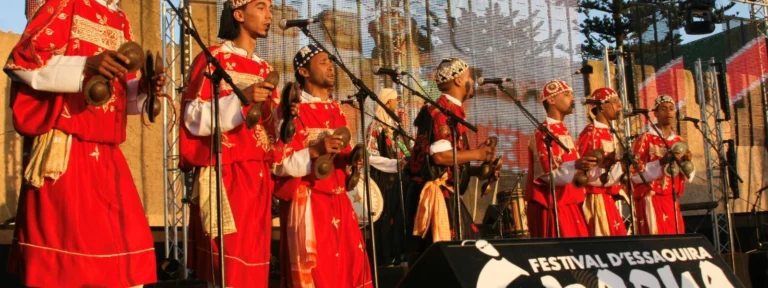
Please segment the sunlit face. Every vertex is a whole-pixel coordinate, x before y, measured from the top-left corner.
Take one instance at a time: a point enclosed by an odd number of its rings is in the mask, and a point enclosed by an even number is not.
[[[465,70],[460,76],[455,79],[457,85],[458,85],[464,89],[462,90],[466,93],[463,101],[473,98],[475,93],[474,86],[475,86],[475,82],[471,75],[470,69]]]
[[[321,52],[314,56],[313,56],[306,66],[299,68],[299,72],[306,80],[308,82],[314,85],[325,88],[333,88],[335,80],[334,65],[333,61],[329,58],[329,54],[325,52]]]
[[[676,115],[676,108],[674,104],[669,102],[666,102],[659,105],[654,111],[654,115],[655,115],[660,126],[664,126],[671,125],[675,121]]]
[[[394,98],[387,101],[387,103],[385,103],[387,107],[388,108],[393,111],[396,111],[399,105],[399,100],[398,98]]]
[[[563,115],[567,115],[572,114],[575,108],[575,104],[574,100],[573,93],[569,91],[566,91],[549,98],[546,100],[549,104],[550,109],[555,109]]]
[[[609,100],[601,105],[601,109],[603,114],[608,121],[616,120],[618,119],[622,109],[622,105],[619,98],[614,97]]]
[[[234,17],[241,25],[241,32],[247,33],[254,38],[266,38],[272,21],[271,1],[267,0],[257,0],[247,4],[239,9],[234,11]]]

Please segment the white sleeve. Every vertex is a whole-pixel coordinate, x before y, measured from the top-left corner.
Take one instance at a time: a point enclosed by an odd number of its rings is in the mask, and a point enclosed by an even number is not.
[[[606,168],[595,167],[588,173],[589,181],[588,185],[592,186],[601,187],[610,187],[614,185],[620,178],[623,173],[623,168],[621,163],[615,163],[610,170],[604,169]],[[608,172],[608,177],[607,182],[603,184],[600,178],[601,174]]]
[[[127,95],[127,104],[126,109],[128,115],[136,115],[144,113],[144,105],[148,95],[143,93],[139,94],[138,92],[139,80],[137,79],[133,79],[129,81],[128,80],[126,89]]]
[[[660,178],[662,175],[663,171],[660,164],[659,160],[647,163],[644,172],[642,172],[646,180],[650,182]],[[632,181],[635,183],[643,183],[643,182],[639,175],[632,176]]]
[[[306,148],[295,152],[283,160],[276,168],[274,172],[275,176],[287,176],[299,178],[309,175],[311,172],[311,160],[309,150],[309,148]]]
[[[554,182],[556,186],[561,186],[572,183],[576,171],[575,166],[575,161],[564,162],[560,167],[559,166],[556,170],[552,171]],[[545,174],[538,178],[545,182],[549,183],[549,174]]]
[[[451,142],[445,139],[441,139],[431,144],[429,150],[429,154],[431,155],[442,152],[452,150],[453,148]]]
[[[378,156],[371,155],[369,158],[369,164],[375,168],[383,172],[388,173],[397,173],[397,163],[398,165],[397,159],[392,159]]]
[[[49,60],[46,66],[40,69],[30,71],[12,70],[7,70],[11,78],[15,81],[21,82],[31,87],[32,89],[40,91],[66,93],[74,93],[82,91],[82,86],[84,70],[87,57],[83,56],[66,56],[56,55]]]
[[[213,126],[213,122],[211,110],[212,101],[204,101],[198,98],[186,104],[184,114],[184,123],[187,128],[193,135],[200,136],[208,136],[212,135]],[[233,129],[239,125],[245,122],[245,116],[243,115],[241,102],[235,94],[231,94],[220,98],[219,102],[220,108],[220,117],[221,131],[226,132]]]
[[[600,177],[606,170],[605,168],[594,166],[587,174],[588,179],[588,183],[586,183],[590,186],[602,187],[603,186],[601,180],[600,182]]]
[[[693,171],[691,171],[690,175],[686,175],[687,177],[687,182],[690,183],[693,181],[696,173],[695,166]]]

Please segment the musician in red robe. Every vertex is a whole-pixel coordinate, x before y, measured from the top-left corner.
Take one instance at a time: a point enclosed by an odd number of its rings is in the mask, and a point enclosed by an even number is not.
[[[190,83],[183,97],[183,127],[181,131],[181,167],[186,170],[196,167],[190,222],[190,233],[195,245],[188,247],[189,265],[203,279],[218,284],[220,276],[218,229],[223,229],[224,245],[225,280],[227,287],[267,287],[270,257],[271,205],[271,193],[274,187],[270,172],[273,148],[274,117],[271,112],[277,105],[277,95],[272,84],[264,82],[272,67],[254,51],[258,38],[266,38],[272,18],[270,0],[240,0],[225,2],[218,37],[226,41],[208,48],[232,78],[234,83],[252,103],[244,107],[231,87],[222,80],[219,87],[220,122],[222,134],[222,165],[223,191],[222,195],[224,223],[218,223],[216,184],[216,157],[211,142],[214,131],[211,107],[213,100],[212,83],[205,73],[213,73],[213,69],[202,52],[196,57],[192,66]],[[256,125],[249,129],[245,122],[245,116],[253,106],[262,111],[261,117]]]
[[[353,165],[351,147],[342,147],[341,137],[332,135],[336,128],[349,126],[338,102],[332,99],[335,78],[334,65],[327,52],[311,44],[300,49],[293,61],[296,79],[302,89],[298,111],[298,116],[295,120],[296,132],[290,143],[285,143],[283,149],[283,160],[272,169],[277,178],[275,194],[280,200],[281,256],[281,287],[372,287],[371,274],[366,254],[366,246],[359,228],[359,223],[345,187],[349,176],[347,172],[348,166]],[[318,179],[313,171],[313,164],[319,156],[334,153],[334,168],[326,179]]]
[[[590,171],[596,163],[595,157],[581,157],[568,129],[563,121],[566,115],[572,114],[575,104],[571,87],[565,82],[558,80],[553,80],[546,84],[539,102],[543,103],[547,115],[546,119],[542,124],[569,149],[568,153],[552,140],[552,167],[545,142],[545,134],[537,129],[529,142],[529,156],[530,160],[525,198],[527,202],[527,215],[528,225],[531,237],[556,237],[553,205],[549,186],[550,172],[554,181],[557,200],[558,217],[561,237],[584,237],[588,236],[585,219],[581,206],[585,198],[585,192],[583,188],[577,188],[571,183],[577,170]]]
[[[124,67],[130,62],[124,55],[115,52],[121,44],[131,40],[130,24],[124,12],[118,8],[117,1],[97,0],[47,0],[28,23],[20,40],[13,49],[4,68],[13,81],[11,85],[11,105],[14,127],[24,138],[24,185],[21,189],[9,270],[21,273],[22,284],[32,287],[125,287],[138,286],[156,281],[155,251],[147,220],[129,168],[119,146],[126,138],[127,114],[142,114],[148,88]],[[103,106],[88,106],[83,93],[85,83],[98,74],[110,80],[114,91]],[[164,85],[163,77],[157,77],[157,84]]]
[[[634,185],[634,195],[639,233],[644,235],[667,234],[681,234],[685,232],[682,214],[679,208],[679,200],[676,204],[673,197],[673,191],[677,193],[678,198],[683,195],[686,179],[691,182],[695,174],[695,170],[686,175],[682,172],[673,177],[664,171],[667,164],[676,165],[670,157],[676,157],[682,161],[690,161],[691,157],[690,150],[681,155],[672,155],[671,151],[667,151],[665,141],[670,147],[676,143],[683,141],[682,137],[676,134],[673,129],[676,115],[676,106],[673,98],[666,95],[660,95],[655,101],[653,110],[657,120],[656,126],[663,136],[659,134],[652,128],[640,136],[634,144],[633,152],[638,158],[639,169],[651,186],[644,185],[639,175],[634,171],[632,178]],[[676,222],[674,217],[678,217],[676,231]]]
[[[424,106],[415,121],[418,131],[414,152],[410,166],[411,172],[421,177],[415,178],[408,197],[416,205],[409,204],[414,223],[408,231],[419,238],[411,239],[409,261],[413,261],[433,243],[440,241],[449,241],[458,234],[453,225],[456,203],[454,188],[453,165],[453,139],[448,116],[433,106]],[[463,60],[456,58],[442,59],[435,73],[435,81],[442,94],[436,101],[437,105],[447,109],[462,119],[466,117],[463,104],[474,96],[474,84],[469,65]],[[466,192],[469,181],[470,161],[492,161],[495,153],[494,149],[484,143],[474,149],[470,149],[467,136],[468,128],[458,123],[457,128],[456,160],[459,166],[460,194]],[[472,217],[462,202],[460,215],[462,227],[462,239],[477,239],[479,230],[474,225]]]
[[[616,155],[620,154],[619,145],[611,132],[610,121],[617,120],[622,109],[620,100],[617,93],[612,88],[599,88],[592,93],[589,99],[604,101],[602,105],[590,105],[586,107],[590,123],[586,126],[579,136],[578,143],[578,150],[580,155],[587,155],[591,151],[598,148],[602,149],[605,153],[603,162],[589,173],[583,210],[586,218],[588,231],[590,236],[626,236],[627,234],[622,216],[614,202],[614,197],[618,195],[621,188],[620,178],[623,173],[621,164],[616,162]]]

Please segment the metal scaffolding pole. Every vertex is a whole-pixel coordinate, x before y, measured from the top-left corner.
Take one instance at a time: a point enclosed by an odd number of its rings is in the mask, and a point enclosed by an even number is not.
[[[188,205],[184,198],[185,194],[183,174],[178,167],[179,161],[179,129],[177,119],[169,116],[179,114],[172,111],[181,105],[180,96],[186,71],[191,63],[190,39],[181,30],[178,17],[162,0],[160,6],[161,39],[162,47],[161,55],[168,72],[166,80],[168,84],[163,90],[170,98],[170,102],[163,102],[164,111],[163,116],[163,148],[164,210],[165,252],[166,260],[176,261],[179,270],[169,272],[182,271],[176,276],[181,279],[187,279],[187,258],[184,250],[187,246],[187,233]],[[178,4],[182,9],[188,8],[189,0],[179,0]],[[189,18],[192,10],[188,9],[185,17]]]
[[[711,166],[712,168],[719,167],[719,188],[725,210],[725,215],[718,214],[718,226],[721,236],[724,234],[728,239],[728,244],[727,251],[731,252],[732,264],[734,261],[735,245],[733,231],[732,206],[730,202],[731,196],[729,190],[727,168],[728,163],[724,163],[725,159],[718,153],[717,162],[720,166]],[[718,72],[715,65],[716,62],[713,56],[709,62],[710,88],[711,91],[712,115],[715,125],[715,139],[719,142],[713,142],[718,146],[717,149],[721,153],[725,153],[725,147],[722,128],[722,122],[726,120],[721,117],[721,108],[717,74]],[[723,70],[719,73],[725,73]]]
[[[707,180],[709,187],[711,201],[719,202],[722,196],[728,191],[723,190],[726,186],[722,178],[722,172],[719,168],[719,157],[713,156],[712,152],[713,148],[710,143],[720,146],[722,145],[721,133],[715,130],[710,127],[709,120],[712,119],[713,123],[717,123],[719,108],[716,101],[717,97],[716,78],[710,78],[710,82],[705,82],[701,58],[695,62],[696,92],[700,106],[701,120],[701,130],[705,139],[704,144],[704,153],[706,164]],[[729,229],[727,217],[716,212],[711,215],[712,219],[713,237],[713,243],[719,252],[728,252],[731,245]],[[710,94],[706,93],[709,88]]]

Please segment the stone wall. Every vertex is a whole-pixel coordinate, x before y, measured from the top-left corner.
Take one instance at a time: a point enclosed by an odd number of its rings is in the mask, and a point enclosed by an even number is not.
[[[5,176],[0,183],[3,193],[0,193],[0,223],[16,215],[18,196],[18,188],[21,182],[21,136],[15,132],[9,111],[9,105],[10,79],[3,74],[0,79],[0,115],[4,120],[0,130],[2,134],[1,143],[4,152],[0,166]],[[0,59],[6,59],[10,52],[14,44],[18,42],[20,35],[8,32],[0,31]]]

